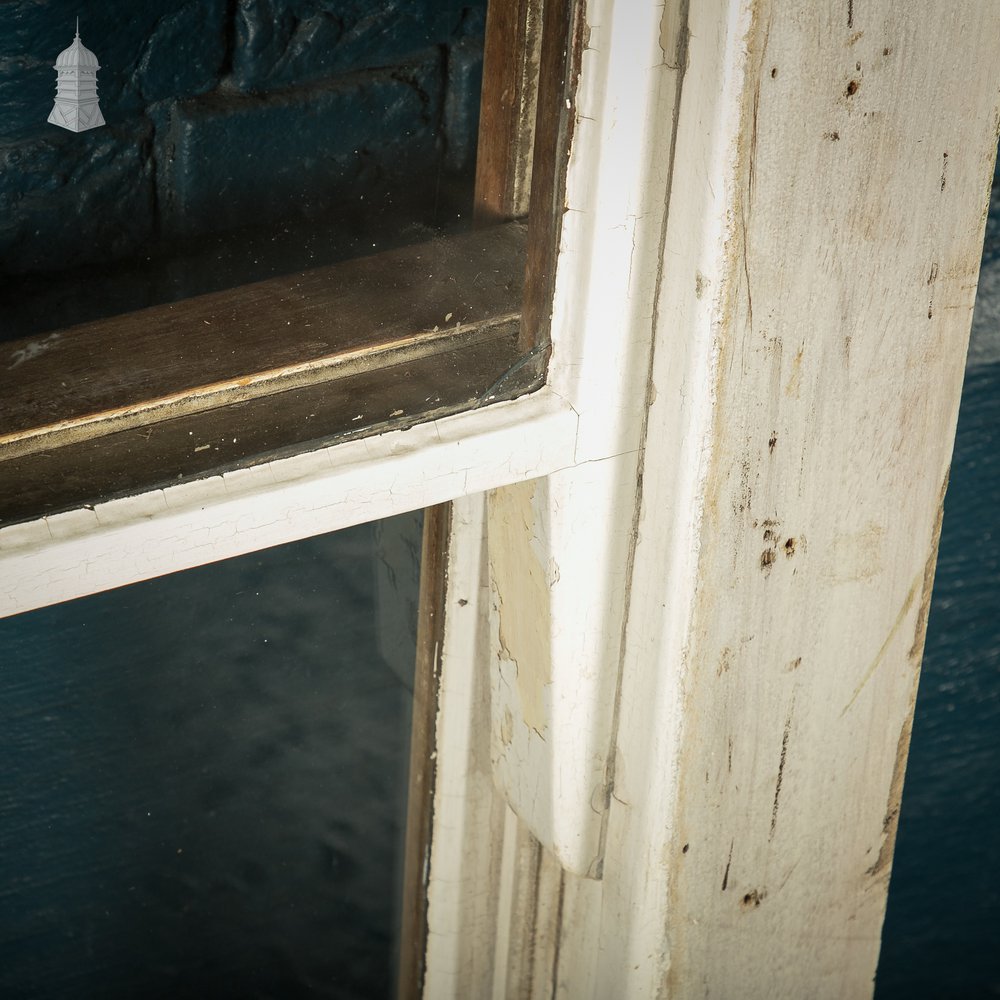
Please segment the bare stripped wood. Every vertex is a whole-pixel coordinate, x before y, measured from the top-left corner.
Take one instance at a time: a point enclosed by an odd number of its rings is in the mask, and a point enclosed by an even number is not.
[[[329,380],[386,363],[437,351],[449,337],[461,337],[481,326],[514,320],[519,315],[524,255],[524,226],[515,224],[449,237],[323,268],[156,307],[3,346],[8,360],[0,371],[0,455],[24,454],[113,431]]]
[[[537,102],[541,37],[541,0],[491,0],[487,13],[476,180],[475,215],[481,225],[522,217],[528,214],[531,185],[533,140]]]

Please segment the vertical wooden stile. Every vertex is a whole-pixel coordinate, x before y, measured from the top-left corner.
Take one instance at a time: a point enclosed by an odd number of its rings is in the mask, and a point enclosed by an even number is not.
[[[537,105],[537,69],[541,37],[539,0],[494,0],[488,5],[476,170],[475,217],[477,224],[485,225],[528,215],[531,182],[534,123]]]
[[[427,934],[427,902],[425,884],[433,830],[433,808],[436,768],[434,760],[444,626],[444,615],[452,505],[447,503],[425,509],[421,560],[418,627],[413,696],[413,707],[403,875],[403,903],[401,920],[398,994],[399,1000],[420,1000],[424,975],[424,953]]]
[[[538,19],[537,7],[541,6],[545,17],[540,39],[533,37],[527,66],[535,72],[534,100],[537,107],[531,153],[529,239],[521,329],[521,348],[526,351],[548,344],[558,249],[564,205],[566,171],[575,120],[574,96],[582,39],[582,4],[577,0],[546,0],[543,5],[536,0],[531,20]]]
[[[531,182],[562,220],[555,271],[529,264],[525,330],[544,336],[550,305],[533,314],[531,291],[550,283],[552,352],[547,382],[580,416],[575,450],[561,470],[490,493],[484,549],[482,501],[461,501],[468,534],[452,533],[451,572],[477,584],[478,617],[460,654],[443,660],[444,687],[465,673],[473,728],[489,718],[491,755],[484,771],[482,739],[456,729],[455,712],[441,707],[438,767],[461,750],[474,764],[449,787],[468,798],[458,852],[479,880],[450,891],[432,881],[431,904],[452,915],[434,997],[693,998],[736,995],[843,1000],[872,994],[907,752],[1000,116],[1000,74],[993,51],[1000,15],[993,5],[785,0],[590,0],[562,50],[579,46],[582,73],[573,106],[573,145],[564,192],[554,197],[538,152]],[[491,896],[481,923],[464,932],[462,891]]]
[[[465,979],[451,983],[452,996],[460,996],[476,979],[493,981],[493,955],[484,963],[456,957],[453,945],[445,944],[441,957],[428,953],[429,884],[438,873],[431,868],[436,774],[452,765],[459,774],[460,793],[485,804],[486,811],[495,813],[496,843],[478,845],[487,870],[500,865],[506,808],[493,791],[488,765],[488,691],[460,687],[462,696],[477,701],[484,718],[477,733],[479,755],[485,768],[477,787],[473,766],[462,761],[463,756],[477,757],[477,747],[467,742],[439,745],[442,669],[477,671],[486,683],[487,649],[476,647],[477,623],[465,624],[472,614],[464,612],[461,639],[446,646],[450,597],[466,609],[470,598],[456,598],[448,577],[449,559],[458,560],[471,577],[461,585],[479,589],[484,616],[486,584],[479,571],[484,568],[482,497],[459,501],[461,513],[456,517],[451,503],[427,510],[424,531],[414,716],[406,848],[405,901],[399,1000],[414,1000],[425,995],[428,959],[431,964],[432,994],[458,961]],[[542,0],[492,0],[488,8],[474,202],[475,225],[484,226],[523,217],[529,213],[542,34]],[[444,849],[457,855],[474,847],[483,830],[471,830],[465,843],[460,836]],[[447,911],[439,919],[445,923],[460,918]],[[449,900],[435,900],[447,910]]]

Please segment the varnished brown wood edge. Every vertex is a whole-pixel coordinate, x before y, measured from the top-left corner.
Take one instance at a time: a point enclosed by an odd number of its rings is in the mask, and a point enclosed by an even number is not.
[[[447,570],[452,522],[452,504],[446,503],[425,509],[420,576],[419,607],[406,836],[404,852],[404,881],[398,991],[399,1000],[420,1000],[423,994],[428,918],[427,878],[429,874],[436,773],[436,729],[446,614]]]
[[[518,322],[495,325],[443,352],[361,371],[346,377],[175,418],[0,462],[0,526],[11,524],[300,455],[351,440],[405,430],[422,423],[528,393],[542,384],[544,372],[536,360],[518,355]]]
[[[490,337],[494,329],[503,328],[519,321],[518,313],[503,313],[482,322],[441,331],[421,331],[376,346],[353,349],[316,360],[255,373],[220,384],[201,386],[164,397],[134,403],[116,410],[94,414],[60,424],[36,428],[0,440],[0,462],[89,440],[129,429],[143,428],[185,415],[203,413],[227,406],[314,385],[345,379],[362,372],[446,353],[473,341]]]
[[[575,96],[585,38],[585,0],[545,0],[533,159],[526,274],[522,312],[521,345],[525,353],[549,343],[556,264],[565,204],[566,175],[575,122]]]
[[[476,171],[475,219],[481,225],[522,217],[528,215],[541,42],[542,0],[491,0],[488,6]]]
[[[6,458],[318,382],[341,378],[361,369],[449,349],[449,341],[476,336],[478,328],[506,322],[519,314],[527,229],[517,222],[415,244],[370,256],[88,323],[43,337],[44,350],[35,337],[7,346],[19,360],[0,375],[0,458]],[[449,280],[420,280],[427,271]]]
[[[521,347],[525,353],[548,349],[556,264],[564,208],[566,174],[575,121],[575,93],[585,38],[585,0],[491,0],[488,15],[477,166],[476,219],[483,224],[518,217],[528,208],[528,244],[522,315]],[[535,112],[534,123],[527,121],[532,108]]]

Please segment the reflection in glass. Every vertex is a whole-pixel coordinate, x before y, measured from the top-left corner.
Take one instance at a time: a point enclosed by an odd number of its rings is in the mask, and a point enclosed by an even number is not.
[[[378,537],[394,536],[387,548],[366,525],[0,621],[0,995],[47,998],[110,997],[388,997],[392,988],[408,757],[412,678],[402,673],[412,661],[420,514],[382,523]],[[392,633],[393,667],[379,654],[379,629]]]
[[[471,209],[486,3],[480,0],[177,0],[8,0],[0,4],[0,342],[423,240],[468,221]],[[77,133],[46,123],[56,97],[53,64],[72,37],[77,16],[82,36],[100,59],[100,107],[107,126]]]

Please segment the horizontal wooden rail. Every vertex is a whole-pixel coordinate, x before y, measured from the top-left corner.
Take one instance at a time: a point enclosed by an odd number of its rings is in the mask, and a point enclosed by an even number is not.
[[[243,465],[336,440],[394,429],[520,393],[540,383],[545,359],[525,354],[518,348],[526,227],[516,222],[136,312],[4,345],[5,359],[0,358],[0,525]]]
[[[390,355],[432,353],[484,325],[518,319],[523,278],[524,227],[516,223],[481,232],[469,233],[134,312],[5,345],[8,361],[0,370],[0,442],[4,456],[22,454],[79,439],[338,377],[343,370],[373,367]]]

